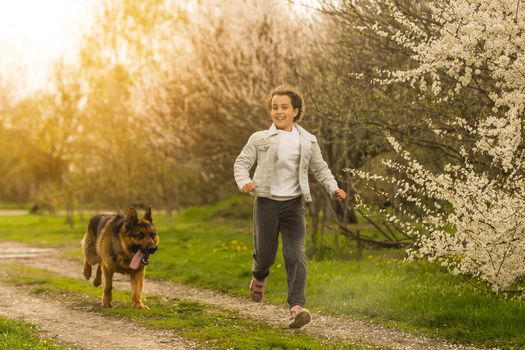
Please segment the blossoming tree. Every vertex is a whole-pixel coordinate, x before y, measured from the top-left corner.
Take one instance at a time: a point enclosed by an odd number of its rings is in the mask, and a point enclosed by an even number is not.
[[[488,283],[497,292],[506,291],[525,277],[525,152],[523,139],[525,98],[525,2],[513,0],[437,0],[428,2],[429,18],[409,17],[397,1],[384,0],[377,3],[387,7],[400,26],[396,29],[375,24],[363,29],[388,38],[410,52],[413,64],[410,68],[377,71],[376,84],[408,83],[420,92],[421,96],[430,97],[438,104],[445,104],[457,98],[465,89],[476,89],[486,96],[479,114],[472,118],[464,118],[459,110],[458,117],[434,128],[437,135],[452,134],[459,140],[460,159],[447,164],[438,172],[427,169],[391,135],[386,136],[399,156],[397,160],[384,160],[386,166],[397,171],[397,176],[387,177],[356,170],[348,170],[359,177],[371,181],[385,181],[398,189],[394,196],[415,207],[423,215],[417,215],[406,209],[394,214],[385,212],[389,220],[395,223],[416,239],[415,247],[409,250],[409,257],[423,257],[440,262],[454,273],[468,275]],[[376,6],[369,2],[365,6]]]

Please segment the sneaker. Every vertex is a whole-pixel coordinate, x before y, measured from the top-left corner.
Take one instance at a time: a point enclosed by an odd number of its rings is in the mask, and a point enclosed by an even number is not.
[[[289,326],[288,324],[288,326],[295,329],[303,327],[305,325],[310,322],[310,318],[311,318],[309,310],[306,309],[299,305],[295,305],[290,308]]]
[[[265,280],[260,280],[254,277],[252,277],[252,279],[250,283],[249,292],[250,290],[251,299],[256,302],[260,302],[263,298],[265,289]]]

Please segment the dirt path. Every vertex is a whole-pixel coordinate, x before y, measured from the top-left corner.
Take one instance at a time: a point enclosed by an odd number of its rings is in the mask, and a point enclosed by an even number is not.
[[[167,331],[161,331],[153,330],[132,322],[101,316],[96,314],[64,307],[59,302],[42,299],[27,294],[23,289],[11,287],[0,283],[0,315],[7,317],[37,324],[40,328],[40,334],[44,337],[84,349],[196,349],[198,346]],[[140,335],[140,339],[129,335],[130,329]]]
[[[0,209],[0,216],[22,216],[27,215],[28,211],[29,210],[23,209]]]
[[[451,344],[438,340],[409,334],[402,331],[379,326],[368,322],[314,313],[312,317],[312,322],[302,329],[305,333],[331,339],[342,339],[352,341],[358,341],[391,349],[407,350],[464,349],[476,349],[474,348]],[[275,326],[282,327],[287,316],[287,310],[283,308],[263,302],[258,304],[252,302],[245,298],[235,297],[203,289],[190,287],[186,285],[169,282],[160,282],[148,280],[145,284],[144,292],[145,296],[166,296],[197,301],[237,311],[244,317],[262,319],[264,322]],[[22,258],[16,257],[20,263],[49,270],[61,276],[81,279],[82,266],[77,261],[59,257],[59,252],[51,250],[44,250]],[[119,290],[130,290],[129,280],[124,276],[116,274],[114,283],[114,287]],[[0,249],[4,252],[8,247],[12,250],[14,255],[22,253],[25,246],[17,243],[0,243]]]

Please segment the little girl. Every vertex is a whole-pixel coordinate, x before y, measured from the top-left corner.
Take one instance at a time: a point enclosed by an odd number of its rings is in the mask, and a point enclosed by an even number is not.
[[[346,193],[338,187],[337,183],[322,156],[316,137],[297,124],[304,113],[304,100],[296,89],[286,86],[279,86],[270,93],[270,112],[273,123],[269,129],[252,134],[236,160],[234,167],[235,180],[242,193],[250,193],[255,196],[254,209],[254,247],[252,267],[253,276],[249,288],[252,300],[258,302],[262,300],[264,294],[266,279],[275,260],[278,243],[279,232],[281,233],[288,289],[288,303],[290,307],[289,328],[299,328],[310,322],[310,312],[305,308],[306,260],[304,247],[306,231],[304,211],[302,201],[311,202],[311,197],[308,179],[309,170],[332,197],[342,200],[346,199]],[[257,160],[257,166],[252,180],[249,175],[250,170]]]

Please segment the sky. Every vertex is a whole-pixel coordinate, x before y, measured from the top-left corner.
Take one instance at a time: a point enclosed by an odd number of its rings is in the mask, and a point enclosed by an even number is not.
[[[82,32],[88,28],[93,17],[94,7],[97,0],[0,0],[0,71],[3,75],[16,76],[18,80],[18,84],[24,90],[31,90],[44,87],[50,70],[54,61],[63,56],[68,60],[72,60]]]
[[[54,62],[63,57],[68,61],[74,59],[82,33],[88,29],[94,16],[95,7],[99,0],[0,0],[0,77],[7,77],[13,80],[18,93],[24,94],[40,88],[44,88],[50,71]],[[317,0],[293,0],[300,10],[302,4],[313,5]]]

